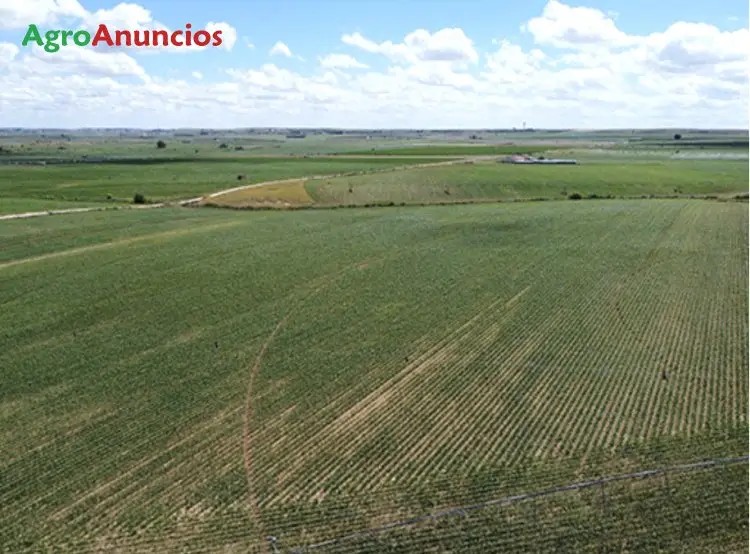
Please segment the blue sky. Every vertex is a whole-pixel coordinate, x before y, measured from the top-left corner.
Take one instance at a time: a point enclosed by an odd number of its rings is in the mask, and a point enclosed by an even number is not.
[[[236,48],[231,52],[209,50],[191,58],[159,58],[139,60],[147,70],[166,71],[200,71],[206,75],[212,75],[218,64],[230,63],[234,66],[252,66],[269,61],[268,51],[278,41],[285,42],[293,52],[306,60],[307,64],[295,58],[279,62],[290,68],[303,68],[311,65],[318,57],[333,52],[356,54],[351,47],[340,43],[341,35],[358,31],[377,42],[389,40],[397,41],[418,27],[434,31],[444,28],[458,27],[471,32],[471,37],[480,49],[491,50],[493,39],[505,38],[526,48],[533,45],[533,38],[519,30],[521,23],[541,13],[546,3],[542,0],[529,0],[522,2],[502,2],[495,0],[463,0],[458,2],[443,0],[222,0],[161,0],[140,3],[152,12],[153,19],[174,29],[182,28],[190,22],[195,30],[207,21],[226,21],[236,28],[240,39]],[[711,24],[727,31],[747,26],[748,6],[746,2],[735,0],[702,1],[660,0],[634,0],[626,2],[614,0],[598,0],[589,4],[606,13],[615,13],[618,27],[628,34],[645,34],[667,27],[677,19]],[[96,0],[83,3],[88,10],[111,9],[116,3],[104,0]],[[0,40],[19,42],[25,31],[0,33]],[[375,65],[386,63],[377,57],[358,54]],[[244,48],[243,37],[256,46],[252,49]]]
[[[191,23],[196,31],[209,22],[229,24],[238,36],[232,50],[212,48],[183,55],[169,53],[145,54],[134,49],[67,61],[71,74],[122,95],[123,91],[100,80],[107,77],[143,93],[156,81],[200,81],[194,96],[200,96],[199,88],[215,84],[227,91],[240,82],[259,89],[256,95],[245,98],[260,109],[268,95],[258,87],[278,91],[286,86],[269,82],[276,78],[295,83],[295,103],[305,94],[304,79],[319,79],[329,73],[320,86],[334,87],[321,93],[329,104],[357,97],[380,75],[384,87],[399,86],[413,98],[402,106],[390,104],[393,117],[429,95],[428,106],[438,106],[458,90],[466,91],[465,100],[472,107],[478,94],[491,105],[505,106],[508,100],[498,96],[501,84],[511,94],[526,96],[520,83],[540,81],[538,88],[550,91],[540,102],[540,108],[551,109],[551,93],[562,105],[577,95],[555,89],[554,80],[572,83],[581,93],[582,107],[587,97],[609,88],[613,75],[620,87],[610,95],[614,108],[628,103],[626,94],[644,100],[662,82],[683,105],[710,111],[704,99],[725,115],[735,108],[725,103],[732,96],[746,114],[746,96],[731,87],[747,78],[735,51],[747,45],[748,5],[744,1],[684,2],[675,0],[574,2],[531,0],[524,2],[421,0],[290,0],[134,1],[129,5],[149,10],[152,21],[174,30]],[[14,0],[0,0],[0,54],[6,52],[5,64],[0,56],[0,83],[13,87],[24,70],[42,78],[45,69],[60,74],[60,69],[38,62],[46,57],[30,48],[17,49],[26,30],[23,24],[39,23],[40,29],[81,27],[82,18],[20,8]],[[401,47],[415,51],[407,63],[377,44],[389,41],[397,45],[419,29],[431,36],[445,29],[460,30],[455,47],[468,54],[463,68],[441,57],[440,48],[450,48],[445,37],[419,52],[410,44]],[[332,54],[345,54],[368,66],[366,70],[322,67],[319,59]],[[95,11],[123,9],[117,2],[102,0],[67,0],[76,3],[96,23]],[[8,93],[0,98],[3,107],[34,108]],[[342,41],[343,36],[357,33],[376,46],[366,47]],[[270,56],[269,49],[281,40],[294,56]],[[300,105],[307,121],[317,109],[313,104]],[[715,98],[700,97],[715,88]],[[269,115],[280,106],[269,104]],[[623,58],[623,48],[632,55]],[[346,119],[342,113],[332,119]]]

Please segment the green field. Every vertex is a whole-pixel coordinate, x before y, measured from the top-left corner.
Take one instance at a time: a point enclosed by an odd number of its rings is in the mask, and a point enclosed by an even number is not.
[[[98,158],[119,159],[141,159],[146,158],[165,159],[177,157],[202,158],[210,157],[223,159],[251,155],[285,155],[330,154],[354,150],[362,150],[375,146],[391,146],[395,141],[367,141],[363,139],[320,137],[292,140],[286,140],[283,135],[273,136],[262,137],[232,136],[214,138],[200,137],[163,137],[167,147],[160,149],[156,147],[157,138],[140,139],[132,138],[128,139],[95,137],[85,137],[72,140],[19,138],[12,140],[0,140],[0,162],[9,160],[72,159]],[[227,148],[219,148],[222,143]]]
[[[560,145],[546,144],[531,144],[520,142],[518,144],[486,145],[453,144],[443,145],[412,146],[407,144],[397,148],[372,148],[368,150],[347,152],[352,155],[363,154],[369,154],[383,156],[414,155],[419,156],[457,156],[478,156],[512,154],[541,154],[548,150],[559,149]]]
[[[378,202],[416,203],[457,200],[561,198],[575,192],[582,195],[613,196],[716,194],[736,194],[748,191],[748,166],[746,160],[620,160],[605,156],[590,156],[582,165],[566,166],[515,165],[492,162],[453,165],[444,167],[410,168],[402,171],[328,179],[309,180],[306,185],[309,195],[320,204],[362,204]]]
[[[560,202],[255,213],[198,209],[130,210],[0,222],[0,445],[0,549],[7,552],[260,552],[271,534],[287,549],[440,509],[617,473],[748,453],[748,212],[746,203],[676,200]],[[747,550],[748,527],[747,464],[610,487],[603,502],[600,490],[568,494],[409,528],[319,550],[323,552],[573,551],[696,552]],[[310,191],[332,198],[353,179],[355,190],[384,191],[377,179],[397,174],[403,184],[445,179],[467,196],[482,197],[503,174],[537,190],[638,190],[642,182],[663,191],[691,181],[696,191],[729,192],[747,190],[747,168],[685,163],[668,171],[661,165],[574,168],[454,166],[337,180],[328,193],[321,183]],[[172,197],[203,192],[250,170],[228,169],[212,182],[210,167],[188,182],[162,183],[172,164],[134,169],[132,177],[102,164],[73,194],[99,199],[109,174],[117,194],[132,194],[135,183],[160,183],[151,194]],[[73,183],[75,168],[0,168],[29,177],[14,190],[48,195],[56,183]],[[555,170],[535,183],[522,180],[516,170]]]
[[[92,202],[131,201],[137,192],[154,201],[186,199],[245,184],[305,176],[354,173],[364,171],[378,171],[391,168],[434,161],[430,159],[412,158],[408,159],[306,158],[250,157],[236,157],[170,161],[156,158],[125,160],[117,162],[40,165],[0,165],[0,207],[12,202],[21,211],[30,211],[38,201],[72,202],[79,206]],[[9,209],[3,207],[1,211],[8,213]]]

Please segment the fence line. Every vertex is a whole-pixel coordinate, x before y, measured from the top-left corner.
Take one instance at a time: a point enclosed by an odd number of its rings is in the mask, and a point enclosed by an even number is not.
[[[712,468],[717,466],[741,463],[750,461],[750,456],[728,458],[721,458],[667,467],[644,470],[632,473],[601,477],[597,479],[574,483],[537,491],[499,498],[475,504],[460,506],[428,514],[419,515],[408,519],[390,523],[341,536],[318,543],[292,549],[290,554],[300,554],[342,542],[398,528],[411,526],[424,521],[447,517],[464,516],[469,512],[495,506],[509,505],[526,500],[574,490],[579,490],[613,482],[648,478],[668,473]],[[276,551],[276,537],[269,537]]]

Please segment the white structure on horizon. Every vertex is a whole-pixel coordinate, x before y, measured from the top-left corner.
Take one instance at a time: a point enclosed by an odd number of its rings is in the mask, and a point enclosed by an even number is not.
[[[524,155],[511,155],[499,160],[503,163],[520,164],[541,164],[564,165],[575,165],[579,163],[574,159],[539,159]]]

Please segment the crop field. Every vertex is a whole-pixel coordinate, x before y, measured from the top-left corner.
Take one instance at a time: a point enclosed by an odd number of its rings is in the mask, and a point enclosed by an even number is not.
[[[69,139],[55,138],[16,137],[12,139],[0,139],[0,162],[8,159],[21,160],[89,158],[102,157],[124,159],[141,159],[147,157],[159,159],[174,157],[214,157],[223,158],[235,156],[256,155],[263,156],[275,155],[333,154],[353,150],[368,150],[373,147],[387,147],[402,142],[394,140],[366,140],[362,138],[339,137],[309,137],[304,139],[288,140],[282,135],[269,135],[259,137],[241,136],[198,137],[164,137],[166,148],[156,149],[157,137],[142,139],[138,138],[100,137],[77,137]],[[221,144],[226,144],[226,149],[219,148]]]
[[[290,206],[308,205],[314,203],[305,187],[305,179],[284,181],[276,184],[269,184],[259,187],[242,189],[209,199],[210,204],[221,206],[242,207],[264,205],[275,205],[280,204]]]
[[[521,142],[517,144],[487,145],[452,144],[442,145],[411,146],[407,144],[397,148],[372,148],[368,151],[347,152],[354,155],[367,153],[382,156],[414,155],[419,156],[440,155],[457,156],[478,156],[512,154],[516,153],[525,154],[543,153],[548,150],[560,148],[560,145],[546,144],[538,144]]]
[[[747,163],[748,157],[748,150],[732,149],[713,149],[709,150],[691,149],[682,149],[678,147],[673,149],[639,148],[611,148],[564,149],[553,151],[556,156],[575,158],[585,163],[634,162],[638,163],[643,162],[671,161],[692,160],[743,160]]]
[[[247,156],[243,158],[179,160],[139,159],[116,162],[67,164],[39,166],[25,165],[0,165],[0,207],[12,203],[23,211],[35,208],[40,201],[64,202],[78,206],[93,202],[131,202],[135,193],[140,193],[153,201],[185,199],[245,184],[305,176],[354,173],[364,171],[375,171],[428,162],[435,160],[415,158],[405,159],[385,158],[381,159],[333,158],[269,158]],[[8,213],[10,208],[2,208]]]
[[[748,214],[747,203],[656,199],[270,212],[168,208],[109,212],[0,222],[0,445],[0,550],[7,552],[271,552],[265,536],[277,536],[280,552],[443,509],[616,474],[716,458],[748,455]],[[315,552],[658,551],[744,551],[748,545],[747,463],[553,496],[329,544]],[[735,181],[719,172],[709,177],[729,190]]]
[[[623,196],[693,194],[731,194],[748,192],[748,166],[746,160],[687,160],[619,161],[609,157],[592,155],[582,165],[568,166],[524,166],[491,162],[481,162],[443,167],[409,168],[394,172],[310,180],[305,184],[310,196],[319,204],[362,204],[376,202],[410,203],[474,199],[560,198],[574,192],[584,195]]]

